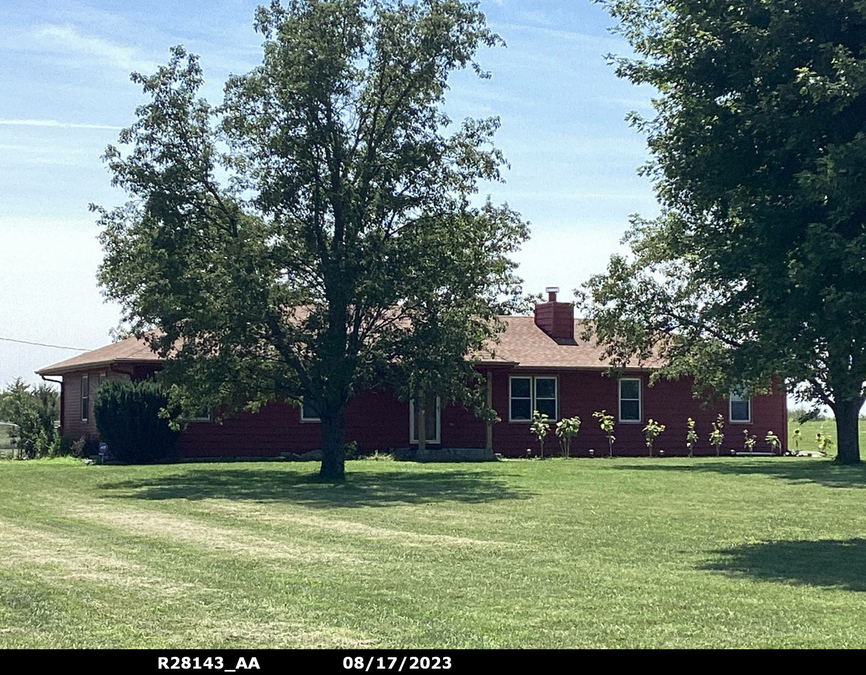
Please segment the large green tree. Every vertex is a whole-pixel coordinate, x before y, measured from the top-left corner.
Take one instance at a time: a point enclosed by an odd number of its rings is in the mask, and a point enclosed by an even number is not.
[[[442,112],[449,74],[467,66],[486,77],[474,59],[479,48],[499,43],[474,2],[455,0],[293,0],[257,9],[255,26],[263,37],[262,65],[226,82],[223,104],[214,107],[199,96],[203,76],[197,58],[176,46],[168,64],[149,76],[133,74],[150,100],[137,110],[137,121],[120,135],[126,151],[111,147],[106,154],[115,182],[132,196],[124,207],[100,211],[105,258],[99,276],[108,296],[121,302],[134,333],[147,336],[169,359],[163,376],[186,409],[208,405],[226,412],[279,399],[310,405],[321,417],[322,477],[341,480],[344,473],[344,409],[354,392],[378,385],[393,386],[405,399],[423,389],[468,404],[480,401],[469,358],[501,330],[496,317],[502,298],[518,298],[519,285],[510,256],[527,235],[526,225],[509,207],[474,201],[480,181],[499,180],[504,159],[492,143],[498,119],[452,121]]]
[[[768,387],[777,372],[800,397],[830,406],[836,415],[840,463],[859,463],[858,412],[864,403],[866,372],[866,3],[859,0],[613,0],[605,2],[637,56],[615,59],[619,76],[657,88],[654,117],[632,116],[633,123],[647,135],[652,158],[644,173],[652,177],[663,209],[658,219],[635,218],[626,239],[632,254],[613,258],[606,273],[588,282],[586,307],[602,340],[619,361],[650,356],[654,349],[667,361],[664,376],[694,375],[702,394],[745,385],[756,391]]]

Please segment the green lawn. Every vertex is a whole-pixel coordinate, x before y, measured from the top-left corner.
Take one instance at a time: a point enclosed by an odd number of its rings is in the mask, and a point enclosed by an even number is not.
[[[0,471],[0,647],[584,647],[866,647],[866,467],[841,467],[819,459],[553,460],[443,465],[366,461],[349,463],[350,481],[341,487],[316,482],[315,465],[303,463],[213,463],[141,467],[85,466],[71,460],[4,462]]]
[[[789,446],[793,451],[794,447],[793,431],[799,426],[801,430],[802,438],[800,445],[800,450],[817,450],[816,434],[821,433],[830,437],[835,443],[837,439],[835,420],[831,419],[819,421],[811,421],[807,422],[802,425],[798,425],[795,421],[789,421],[788,429],[789,437]],[[859,433],[861,454],[866,455],[866,420],[861,419],[859,423]]]

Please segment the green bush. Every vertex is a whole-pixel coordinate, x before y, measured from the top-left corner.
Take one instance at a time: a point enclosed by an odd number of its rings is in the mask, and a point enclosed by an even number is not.
[[[107,445],[112,457],[125,463],[146,463],[166,459],[173,455],[179,432],[170,428],[169,419],[159,413],[169,405],[166,394],[160,385],[153,381],[112,381],[101,385],[96,394],[94,407],[95,421],[101,438]]]

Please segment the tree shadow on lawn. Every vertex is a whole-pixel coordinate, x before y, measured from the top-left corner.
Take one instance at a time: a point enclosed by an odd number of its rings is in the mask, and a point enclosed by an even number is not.
[[[249,470],[213,470],[191,469],[182,473],[100,484],[99,488],[108,492],[111,497],[128,499],[157,500],[183,499],[187,500],[218,499],[245,500],[257,502],[286,501],[313,507],[348,507],[385,506],[397,504],[424,504],[440,502],[481,503],[526,499],[532,496],[532,492],[511,486],[483,471],[428,471],[414,473],[372,472],[352,473],[342,485],[325,482],[310,474],[299,474],[274,467]]]
[[[832,460],[814,459],[771,458],[758,462],[736,458],[713,459],[699,458],[692,464],[667,464],[665,460],[648,461],[645,465],[629,464],[631,465],[615,467],[623,470],[676,472],[696,474],[713,473],[721,475],[762,475],[796,484],[807,483],[814,483],[833,488],[866,488],[866,464],[847,466],[836,464]]]
[[[722,558],[700,568],[705,570],[725,572],[730,575],[763,581],[836,588],[860,592],[866,591],[866,539],[856,538],[843,540],[780,541],[749,544],[714,552]]]

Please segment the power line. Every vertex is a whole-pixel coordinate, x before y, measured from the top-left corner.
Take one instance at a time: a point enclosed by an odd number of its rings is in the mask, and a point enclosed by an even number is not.
[[[46,347],[66,350],[83,352],[90,351],[89,349],[71,347],[30,341],[8,338],[4,337],[0,337],[0,341],[4,341],[28,345]]]

